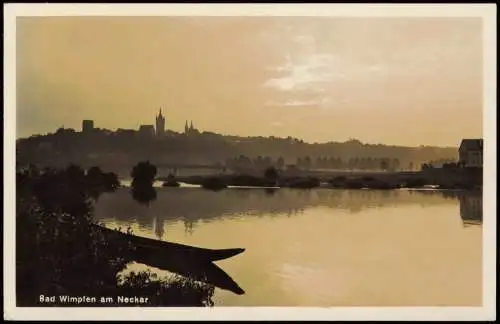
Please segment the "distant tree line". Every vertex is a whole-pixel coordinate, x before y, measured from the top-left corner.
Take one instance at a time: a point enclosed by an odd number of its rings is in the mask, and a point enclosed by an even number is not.
[[[86,134],[67,129],[60,129],[55,133],[18,139],[16,143],[16,162],[25,165],[31,163],[48,166],[63,167],[69,163],[74,162],[86,168],[94,165],[113,170],[121,175],[129,174],[130,169],[138,161],[153,160],[159,169],[164,164],[187,164],[214,165],[218,163],[232,166],[257,168],[261,170],[269,166],[281,168],[291,165],[301,168],[312,168],[384,170],[398,169],[405,170],[419,169],[421,164],[442,159],[457,159],[459,150],[455,148],[416,147],[406,147],[375,144],[365,144],[355,140],[345,142],[307,143],[302,140],[294,138],[226,136],[205,131],[198,136],[191,137],[180,134],[168,134],[163,138],[146,138],[123,131],[115,132],[104,130]]]
[[[305,156],[303,157],[298,157],[294,163],[287,165],[291,166],[295,166],[302,169],[341,169],[364,170],[400,170],[402,166],[398,158],[360,158],[356,157],[345,160],[339,157],[317,157],[313,159],[309,156]],[[265,169],[271,167],[282,169],[286,166],[284,158],[280,156],[276,159],[271,158],[270,156],[251,158],[244,155],[241,155],[237,157],[227,159],[225,163],[226,167],[233,169],[249,168],[254,169]],[[408,167],[413,168],[412,162]]]
[[[450,169],[460,167],[460,163],[457,161],[452,160],[448,159],[439,159],[441,160],[436,160],[430,161],[421,165],[421,170],[425,170],[437,168]]]

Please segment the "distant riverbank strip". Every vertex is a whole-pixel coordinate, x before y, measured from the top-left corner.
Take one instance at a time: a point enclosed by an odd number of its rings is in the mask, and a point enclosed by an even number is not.
[[[199,185],[203,188],[217,190],[233,186],[273,188],[279,187],[309,189],[315,188],[350,189],[372,189],[385,190],[407,188],[457,189],[466,190],[482,189],[482,169],[456,169],[448,170],[444,169],[429,170],[414,172],[337,172],[307,171],[297,174],[278,173],[274,178],[263,176],[244,174],[228,174],[175,177],[177,182],[194,185]],[[158,177],[159,181],[166,181],[166,178]]]

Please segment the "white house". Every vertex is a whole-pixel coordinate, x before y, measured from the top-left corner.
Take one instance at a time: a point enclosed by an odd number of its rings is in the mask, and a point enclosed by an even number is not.
[[[463,167],[483,167],[483,139],[463,139],[460,145],[459,150],[459,165]]]

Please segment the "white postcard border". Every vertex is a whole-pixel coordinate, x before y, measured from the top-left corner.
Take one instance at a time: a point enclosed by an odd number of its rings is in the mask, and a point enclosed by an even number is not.
[[[4,11],[4,295],[4,320],[59,320],[63,319],[138,320],[294,320],[488,320],[496,320],[496,307],[496,163],[496,4],[283,4],[100,4],[41,4],[4,4]],[[340,307],[322,308],[300,307],[227,307],[201,308],[35,308],[15,307],[15,175],[13,171],[15,166],[16,88],[16,41],[15,22],[17,16],[78,16],[95,16],[302,16],[411,17],[483,17],[484,80],[483,84],[484,170],[483,197],[483,307]]]

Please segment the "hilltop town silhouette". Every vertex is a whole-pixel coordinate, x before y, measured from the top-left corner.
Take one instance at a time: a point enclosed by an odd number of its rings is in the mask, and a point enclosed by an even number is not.
[[[270,136],[245,137],[219,134],[208,131],[201,131],[195,127],[193,121],[185,121],[184,132],[177,132],[167,128],[166,118],[161,106],[153,124],[139,125],[138,129],[129,129],[119,128],[115,131],[96,127],[94,121],[89,119],[83,120],[81,131],[60,127],[53,133],[42,135],[35,135],[17,140],[17,165],[35,164],[53,166],[63,166],[69,163],[77,163],[85,167],[97,165],[119,172],[127,172],[138,160],[150,160],[160,167],[183,167],[192,166],[218,168],[257,168],[261,170],[272,165],[280,168],[372,170],[417,170],[430,165],[438,167],[457,160],[458,156],[457,148],[445,148],[425,146],[415,147],[394,146],[378,144],[365,144],[353,138],[345,142],[307,143],[300,139],[289,136],[285,138]]]

